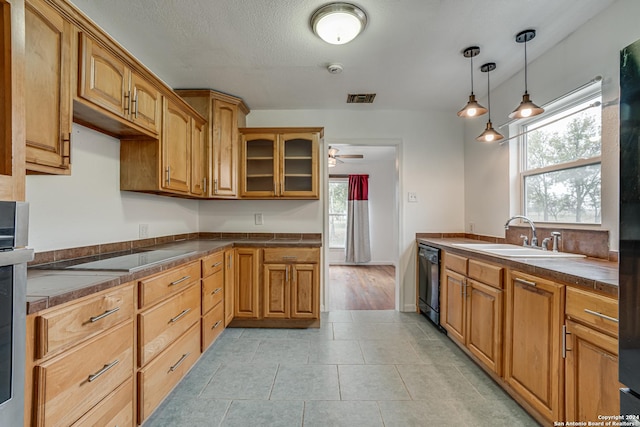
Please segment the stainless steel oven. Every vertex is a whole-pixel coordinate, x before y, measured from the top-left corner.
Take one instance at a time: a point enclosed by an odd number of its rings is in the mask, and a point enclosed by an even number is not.
[[[24,387],[25,365],[26,321],[26,276],[27,262],[33,259],[33,250],[26,248],[27,239],[28,205],[22,202],[12,202],[0,201],[0,426],[22,426],[24,422]]]
[[[439,300],[440,282],[440,250],[436,248],[421,244],[419,244],[418,251],[419,268],[418,269],[419,299],[418,303],[420,311],[436,325],[443,330],[440,325],[440,304]]]

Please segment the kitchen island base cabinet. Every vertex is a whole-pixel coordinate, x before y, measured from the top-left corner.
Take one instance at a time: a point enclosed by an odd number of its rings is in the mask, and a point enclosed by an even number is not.
[[[509,386],[549,422],[563,420],[562,387],[564,380],[561,359],[561,327],[564,316],[564,286],[533,276],[511,270],[507,284],[507,305],[505,360],[505,379]]]

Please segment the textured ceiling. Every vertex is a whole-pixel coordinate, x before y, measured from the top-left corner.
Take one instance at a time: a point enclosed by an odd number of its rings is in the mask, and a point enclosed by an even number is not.
[[[552,47],[610,4],[614,0],[359,0],[355,2],[367,12],[370,21],[364,32],[349,44],[336,46],[324,43],[310,31],[309,19],[314,11],[328,1],[321,0],[71,0],[84,12],[169,85],[175,88],[210,88],[242,97],[251,109],[433,109],[455,111],[462,107],[469,93],[469,60],[461,55],[462,50],[471,45],[479,45],[482,53],[474,59],[476,94],[480,97],[486,93],[478,67],[485,62],[496,62],[499,68],[491,74],[492,86],[496,86],[522,69],[524,62],[523,47],[514,41],[515,33],[531,27],[538,31],[537,37],[526,46],[530,61]],[[346,105],[346,95],[350,93],[373,92],[378,94],[373,105]],[[334,61],[344,66],[343,74],[330,75],[325,67]]]

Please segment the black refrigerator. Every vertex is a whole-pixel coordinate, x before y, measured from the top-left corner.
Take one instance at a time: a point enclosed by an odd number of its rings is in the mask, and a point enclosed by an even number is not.
[[[619,381],[625,388],[621,388],[621,414],[627,425],[640,425],[638,417],[640,413],[640,40],[622,50],[620,56],[620,213],[619,244]]]

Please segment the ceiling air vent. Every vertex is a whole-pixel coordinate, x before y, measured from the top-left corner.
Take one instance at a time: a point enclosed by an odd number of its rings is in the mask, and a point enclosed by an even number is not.
[[[375,93],[370,93],[372,94],[348,94],[347,101],[347,103],[373,103],[374,100],[376,95]]]

